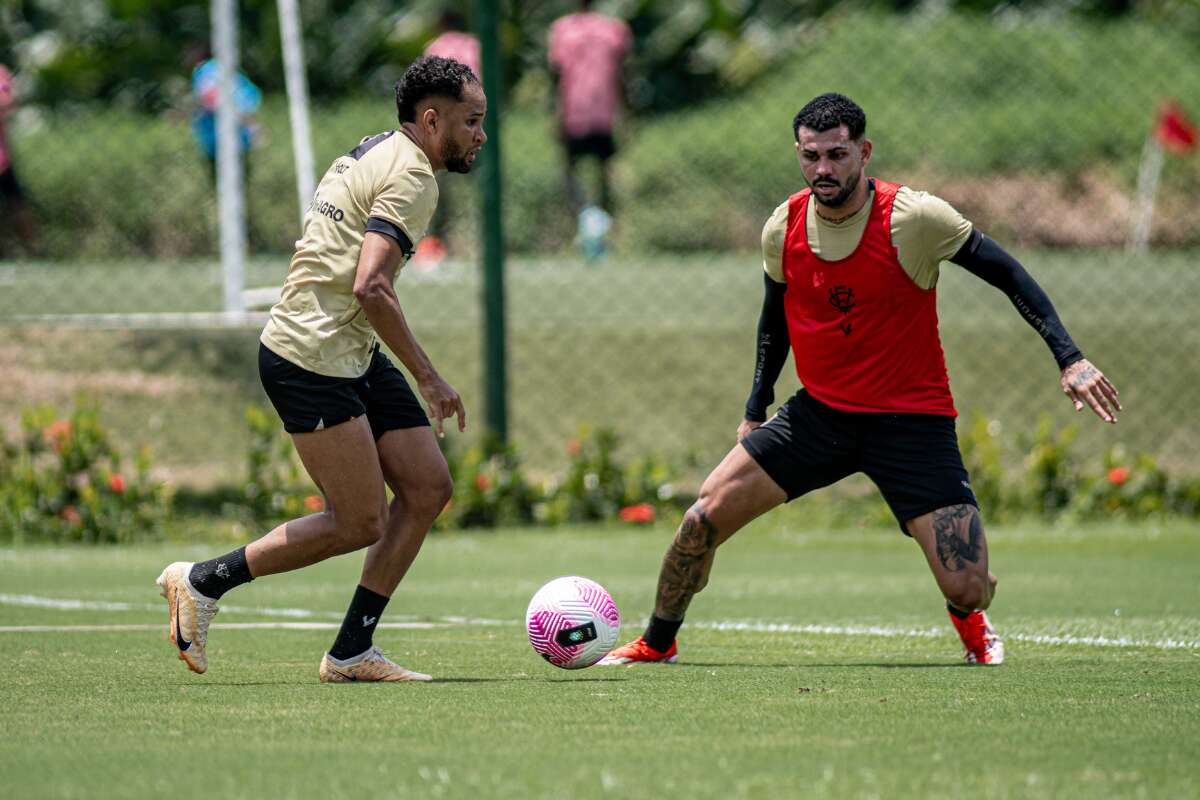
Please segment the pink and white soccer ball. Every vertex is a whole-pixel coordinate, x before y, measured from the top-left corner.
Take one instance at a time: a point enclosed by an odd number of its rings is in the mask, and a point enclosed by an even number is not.
[[[615,646],[619,633],[619,612],[610,594],[599,584],[587,578],[567,575],[550,581],[535,593],[527,609],[526,626],[529,640],[535,651],[551,664],[564,669],[581,669],[595,664]]]

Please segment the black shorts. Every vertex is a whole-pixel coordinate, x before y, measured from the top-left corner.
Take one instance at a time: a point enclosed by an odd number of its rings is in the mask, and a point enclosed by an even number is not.
[[[780,407],[775,416],[743,438],[742,445],[761,467],[786,492],[789,501],[855,473],[864,472],[880,490],[904,533],[905,522],[943,507],[962,504],[978,505],[959,451],[954,418],[940,415],[889,413],[855,413],[833,409],[801,390]]]
[[[616,154],[616,145],[613,135],[609,133],[595,133],[577,137],[563,135],[568,159],[573,162],[584,156],[595,156],[604,161]]]
[[[429,426],[429,420],[404,376],[376,346],[368,371],[359,378],[341,378],[322,375],[308,371],[281,357],[260,342],[259,363],[260,378],[267,394],[289,433],[302,433],[328,428],[365,414],[376,440],[389,430]]]
[[[14,169],[10,165],[7,169],[0,173],[0,196],[9,200],[20,202],[23,198],[23,193],[20,185],[16,177]]]

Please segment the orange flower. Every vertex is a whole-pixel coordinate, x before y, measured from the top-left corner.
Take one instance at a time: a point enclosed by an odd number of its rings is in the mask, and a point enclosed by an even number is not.
[[[566,445],[566,450],[569,456],[574,456],[578,455],[581,449],[581,444],[579,440],[575,439],[570,439]]]
[[[61,510],[60,517],[73,526],[77,526],[82,524],[82,518],[75,507],[72,505],[67,505]]]
[[[1119,466],[1110,469],[1107,474],[1107,478],[1110,483],[1117,486],[1122,485],[1127,482],[1130,476],[1130,471],[1127,467]]]
[[[109,479],[109,487],[114,493],[123,494],[126,489],[126,484],[123,478],[120,474],[114,474]]]
[[[70,420],[56,420],[43,430],[43,437],[45,442],[53,446],[56,452],[61,452],[72,433],[72,426]]]
[[[475,485],[478,490],[483,491],[489,488],[490,482],[487,476],[483,474],[478,474],[475,479]]]
[[[623,521],[638,524],[648,524],[653,522],[656,517],[656,512],[654,506],[649,503],[644,502],[622,508],[619,513],[619,518]]]
[[[305,497],[304,502],[304,509],[310,513],[319,513],[325,511],[325,502],[323,496],[313,494]]]

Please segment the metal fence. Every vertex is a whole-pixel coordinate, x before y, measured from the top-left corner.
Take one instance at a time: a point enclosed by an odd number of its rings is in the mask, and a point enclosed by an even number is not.
[[[645,110],[626,121],[611,168],[615,209],[605,255],[585,259],[564,191],[546,75],[531,70],[511,94],[504,117],[510,435],[532,469],[549,472],[563,464],[568,443],[585,428],[614,428],[628,453],[657,453],[708,467],[731,445],[752,376],[755,326],[761,295],[759,230],[774,207],[803,184],[792,146],[790,119],[805,101],[824,90],[844,91],[864,105],[875,153],[870,173],[939,194],[1019,256],[1050,294],[1079,346],[1118,384],[1126,410],[1115,430],[1074,414],[1060,393],[1051,354],[997,291],[948,264],[938,291],[943,340],[960,412],[983,414],[1015,438],[1045,412],[1058,425],[1079,422],[1081,449],[1095,453],[1118,443],[1194,473],[1200,466],[1200,418],[1190,393],[1198,378],[1196,307],[1200,289],[1200,157],[1170,152],[1164,157],[1147,252],[1125,249],[1138,212],[1137,181],[1164,100],[1200,114],[1200,51],[1186,33],[1147,18],[1104,24],[1043,16],[833,15],[796,27],[791,54],[742,91],[695,97],[667,114]],[[10,223],[0,239],[0,424],[13,428],[22,408],[41,402],[67,407],[81,392],[95,399],[122,442],[153,446],[155,464],[179,484],[235,480],[245,456],[245,406],[264,401],[255,370],[256,323],[230,328],[219,323],[222,293],[213,180],[189,132],[186,110],[154,117],[121,111],[47,112],[28,107],[9,124],[16,166],[36,228],[30,256]],[[479,435],[483,396],[477,178],[448,176],[441,231],[448,251],[440,263],[407,266],[396,288],[419,340],[475,414],[467,442]],[[259,133],[248,159],[249,286],[262,303],[282,283],[298,224],[285,102],[269,96],[257,118]],[[381,95],[314,107],[312,115],[318,170],[370,133],[395,127],[391,97]],[[777,392],[781,398],[797,386],[789,366]],[[594,169],[586,164],[581,177],[594,197]]]

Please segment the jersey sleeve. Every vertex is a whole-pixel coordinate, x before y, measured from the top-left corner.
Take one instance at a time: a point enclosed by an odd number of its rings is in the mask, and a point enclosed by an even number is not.
[[[972,224],[947,202],[932,194],[903,187],[896,194],[891,224],[893,241],[896,246],[900,262],[911,279],[924,289],[930,289],[937,285],[940,261],[947,260],[959,250],[971,234]]]
[[[414,245],[424,236],[436,207],[438,192],[436,181],[431,173],[417,169],[408,169],[394,174],[384,187],[374,198],[370,207],[369,216],[370,220],[380,220],[399,227]]]
[[[789,202],[786,201],[776,208],[764,226],[761,238],[764,271],[777,283],[785,283],[782,262],[783,247],[787,228],[789,208]]]

